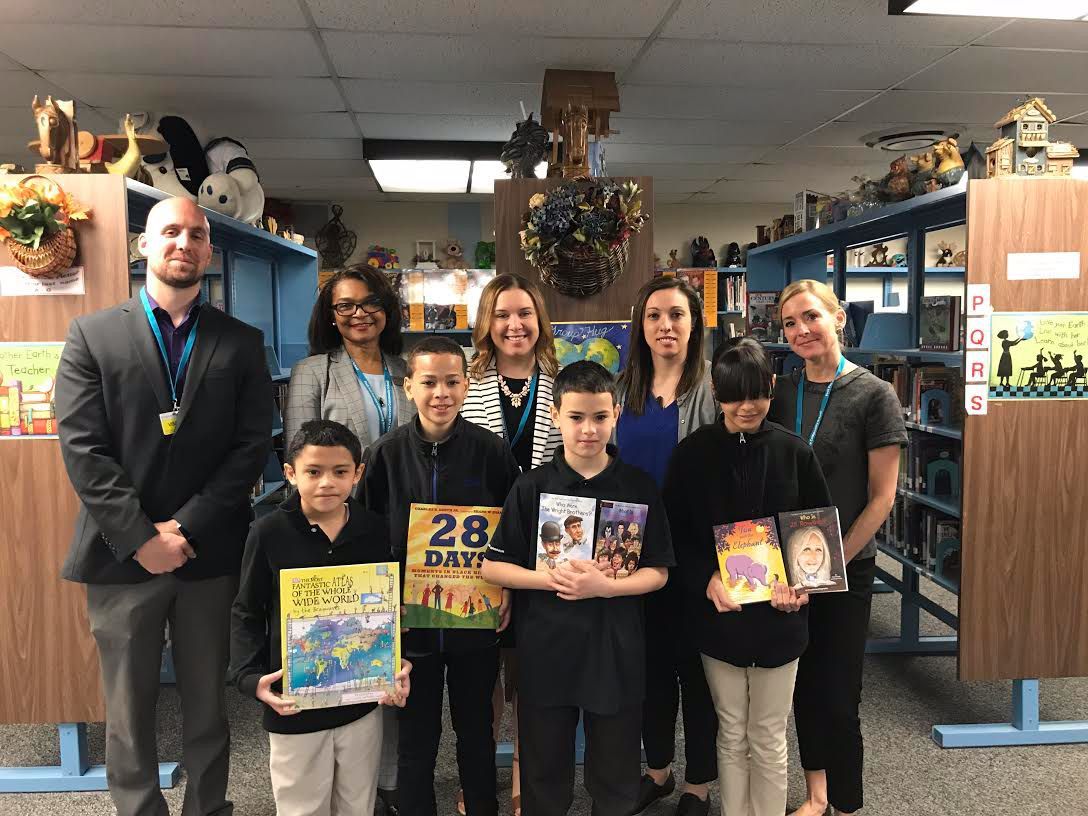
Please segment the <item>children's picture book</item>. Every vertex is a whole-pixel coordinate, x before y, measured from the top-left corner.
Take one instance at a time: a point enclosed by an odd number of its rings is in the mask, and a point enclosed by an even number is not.
[[[747,330],[749,335],[763,342],[779,342],[783,339],[781,323],[779,317],[777,304],[779,292],[773,291],[748,291]]]
[[[919,349],[924,350],[938,350],[953,351],[959,349],[960,296],[924,296],[921,301]]]
[[[715,542],[721,577],[727,593],[734,602],[742,605],[752,603],[768,601],[772,598],[772,583],[785,581],[786,576],[778,533],[774,519],[768,517],[723,524],[714,527]]]
[[[641,554],[648,510],[646,504],[601,500],[599,520],[594,557],[597,562],[607,564],[617,579],[627,577],[637,570]]]
[[[393,562],[281,570],[280,577],[281,635],[284,696],[293,699],[300,709],[322,708],[376,701],[394,688],[394,676],[400,664],[400,597],[399,564]]]
[[[449,506],[413,503],[410,510],[404,583],[404,625],[410,628],[439,628],[494,629],[498,626],[502,592],[500,587],[485,582],[481,576],[482,559],[491,535],[498,524],[501,507]]]
[[[591,498],[542,493],[540,497],[537,526],[537,553],[536,568],[552,569],[564,562],[578,560],[591,560],[593,556],[594,528],[597,501]]]
[[[811,594],[847,591],[848,585],[838,512],[837,507],[828,507],[780,513],[778,517],[784,550],[784,562],[790,585],[797,591]]]
[[[590,321],[586,322],[553,322],[554,344],[557,358],[561,367],[583,359],[599,363],[614,375],[621,371],[627,359],[627,347],[630,329],[630,321]]]

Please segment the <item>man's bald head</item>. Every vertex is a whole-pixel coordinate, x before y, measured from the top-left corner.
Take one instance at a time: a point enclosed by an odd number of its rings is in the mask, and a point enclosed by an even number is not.
[[[148,213],[145,228],[139,239],[139,250],[147,257],[149,273],[168,286],[183,289],[199,284],[212,257],[209,222],[200,207],[190,199],[175,197],[158,202]]]

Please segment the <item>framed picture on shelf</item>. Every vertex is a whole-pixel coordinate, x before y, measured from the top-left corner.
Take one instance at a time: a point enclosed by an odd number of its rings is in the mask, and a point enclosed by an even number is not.
[[[431,263],[435,262],[436,250],[436,242],[432,240],[428,241],[416,241],[416,263]]]

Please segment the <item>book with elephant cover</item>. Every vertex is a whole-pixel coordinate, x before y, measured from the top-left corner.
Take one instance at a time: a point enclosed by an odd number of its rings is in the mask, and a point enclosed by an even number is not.
[[[775,581],[784,582],[786,575],[775,519],[769,517],[722,524],[714,527],[715,544],[721,577],[727,593],[734,602],[742,605],[772,600],[771,584]]]
[[[400,597],[399,564],[391,562],[281,570],[280,577],[281,636],[284,696],[293,699],[300,709],[321,708],[378,701],[386,692],[393,693],[395,672],[400,665]]]
[[[811,594],[848,591],[848,585],[838,512],[837,508],[832,506],[807,510],[785,512],[778,515],[779,525],[784,551],[784,562],[790,585],[797,591]]]
[[[483,580],[481,570],[483,555],[500,518],[501,507],[457,506],[413,503],[410,510],[404,584],[404,625],[410,628],[496,629],[499,625],[502,589]]]

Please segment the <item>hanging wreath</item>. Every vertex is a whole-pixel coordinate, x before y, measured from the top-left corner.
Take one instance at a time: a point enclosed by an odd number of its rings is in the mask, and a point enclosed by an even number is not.
[[[523,219],[523,229],[520,234],[522,249],[527,260],[539,270],[545,283],[565,295],[583,297],[599,292],[614,282],[627,265],[630,236],[640,231],[647,219],[642,210],[642,190],[633,180],[620,184],[614,181],[598,179],[588,183],[571,182],[532,196]]]
[[[90,211],[64,192],[56,180],[36,175],[25,177],[18,185],[0,187],[0,236],[11,253],[17,267],[29,275],[40,278],[55,278],[72,265],[78,249],[71,223],[90,218]]]

